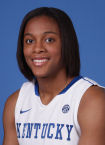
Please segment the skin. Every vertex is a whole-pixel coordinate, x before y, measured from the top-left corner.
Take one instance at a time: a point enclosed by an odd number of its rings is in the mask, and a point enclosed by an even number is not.
[[[26,61],[28,65],[37,79],[39,86],[39,90],[40,96],[42,103],[47,105],[56,95],[74,78],[67,77],[66,74],[65,68],[62,62],[61,57],[61,41],[59,29],[57,23],[51,18],[45,16],[42,16],[31,19],[26,26],[24,34],[24,46],[23,50]],[[81,134],[80,139],[78,145],[105,145],[105,90],[97,86],[92,86],[86,91],[81,100],[78,112],[78,120],[81,130]],[[19,90],[13,94],[9,97],[5,105],[3,118],[4,128],[4,138],[3,145],[19,145],[16,137],[15,120],[14,113],[15,115],[15,107],[19,92]]]
[[[53,19],[46,16],[39,16],[41,17],[36,17],[30,20],[26,26],[24,34],[24,46],[23,50],[26,62],[31,69],[33,73],[37,79],[39,86],[39,91],[41,100],[43,104],[48,104],[64,87],[66,85],[73,79],[71,78],[67,78],[65,68],[62,62],[61,55],[61,40],[59,28],[57,24]],[[45,62],[37,62],[38,60],[43,61]]]
[[[97,86],[92,86],[87,90],[82,98],[79,108],[78,115],[78,120],[81,130],[81,136],[78,145],[105,145],[105,89],[103,89]]]
[[[4,108],[3,119],[4,134],[3,145],[19,145],[17,139],[17,137],[15,125],[15,117],[14,115],[15,111],[15,107],[19,92],[19,90],[17,91],[10,96],[7,100]]]

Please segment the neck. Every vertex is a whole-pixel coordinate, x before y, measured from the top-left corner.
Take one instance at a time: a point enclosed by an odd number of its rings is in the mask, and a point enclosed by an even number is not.
[[[68,85],[73,78],[68,77],[65,75],[63,73],[63,76],[61,72],[61,75],[59,72],[59,75],[55,76],[51,78],[52,77],[48,78],[37,78],[38,83],[39,87],[39,92],[41,100],[43,104],[47,104],[57,95]]]

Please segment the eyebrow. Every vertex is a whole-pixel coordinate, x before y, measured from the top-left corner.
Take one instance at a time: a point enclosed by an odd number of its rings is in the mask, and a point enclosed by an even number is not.
[[[55,34],[59,34],[57,32],[49,31],[43,33],[45,34],[49,34],[50,33]]]
[[[52,31],[48,31],[43,33],[44,34],[54,34],[58,35],[58,33]],[[25,32],[24,37],[28,35],[33,36],[31,33],[26,33]]]
[[[30,35],[31,36],[33,35],[30,33],[25,33],[24,36]]]

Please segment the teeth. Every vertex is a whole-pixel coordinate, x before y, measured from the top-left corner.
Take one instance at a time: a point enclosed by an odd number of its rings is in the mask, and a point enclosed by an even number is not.
[[[47,59],[36,60],[36,59],[32,61],[36,62],[40,62],[38,63],[45,62],[47,61]]]

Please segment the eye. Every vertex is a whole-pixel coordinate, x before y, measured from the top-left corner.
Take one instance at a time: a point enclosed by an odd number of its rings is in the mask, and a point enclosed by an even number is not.
[[[47,38],[45,41],[48,43],[49,43],[56,41],[52,38]]]
[[[30,39],[28,39],[25,41],[28,45],[29,44],[33,43],[34,40]]]

